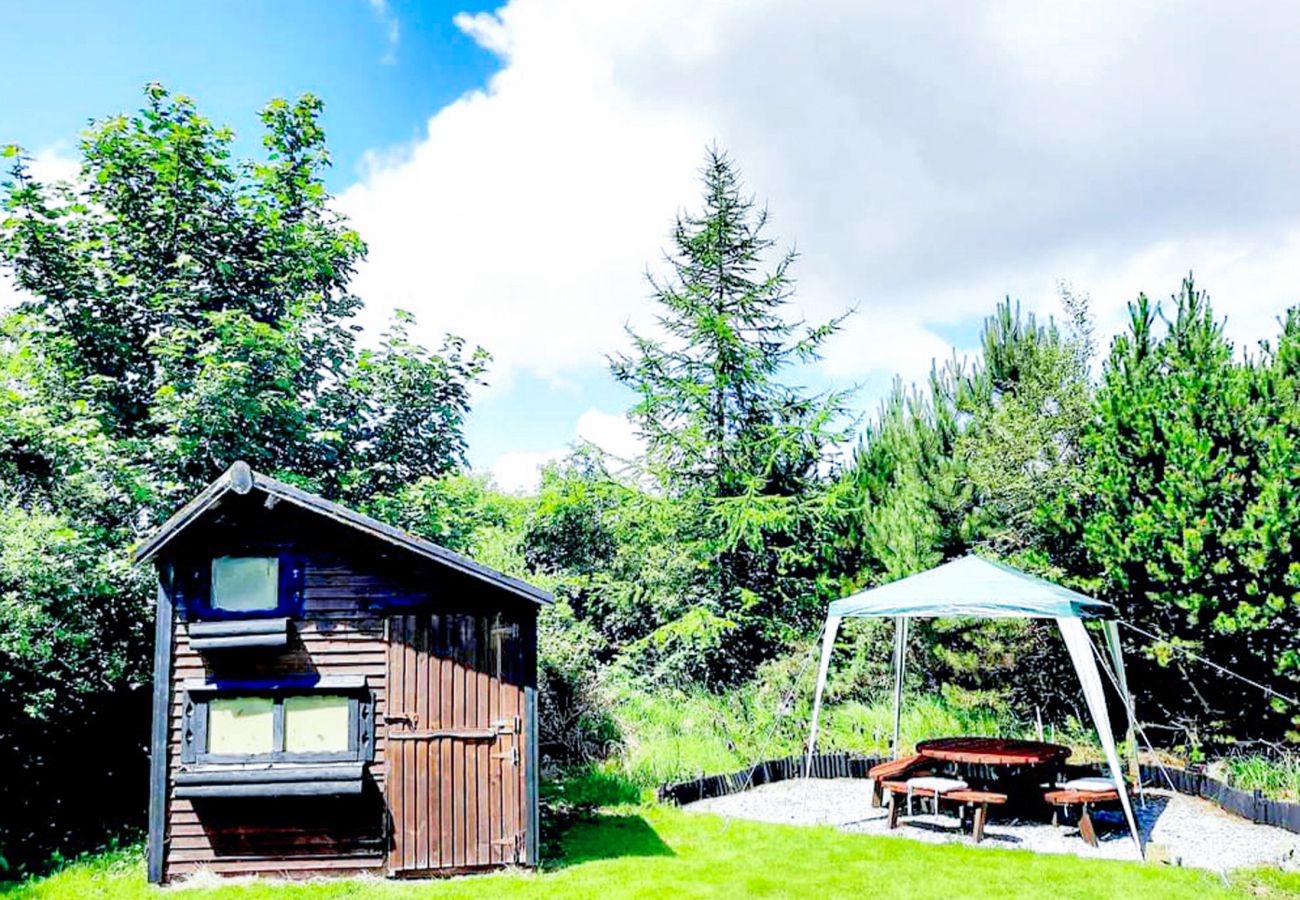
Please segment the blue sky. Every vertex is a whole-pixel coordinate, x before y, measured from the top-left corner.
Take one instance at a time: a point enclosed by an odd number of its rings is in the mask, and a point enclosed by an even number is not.
[[[527,488],[543,463],[580,436],[626,454],[637,447],[623,414],[632,398],[609,378],[605,357],[625,346],[625,327],[655,327],[645,274],[660,269],[674,216],[698,196],[697,170],[710,143],[728,149],[772,217],[770,235],[799,250],[795,315],[818,322],[854,306],[859,310],[819,363],[798,375],[815,389],[862,384],[859,405],[872,412],[895,374],[922,380],[934,359],[974,348],[981,320],[1006,295],[1041,315],[1059,313],[1058,283],[1090,296],[1101,342],[1125,326],[1127,304],[1139,291],[1166,298],[1192,269],[1244,346],[1275,332],[1277,318],[1300,294],[1300,122],[1291,112],[1300,72],[1300,4],[1258,5],[1246,12],[1215,2],[1016,0],[900,4],[823,0],[815,7],[770,0],[509,0],[500,6],[406,0],[234,0],[206,3],[100,2],[8,3],[0,49],[10,81],[0,96],[0,142],[19,142],[51,164],[65,164],[87,119],[138,107],[141,85],[154,79],[195,97],[209,117],[238,129],[244,153],[258,150],[257,108],[272,97],[312,91],[322,96],[335,164],[328,184],[372,250],[353,285],[368,304],[363,320],[373,331],[396,306],[415,312],[430,345],[448,331],[489,348],[496,361],[467,426],[472,463],[509,488]]]
[[[16,5],[7,11],[8,27],[0,31],[0,55],[14,71],[43,73],[23,90],[0,91],[0,143],[17,142],[33,152],[52,149],[71,157],[79,130],[92,118],[139,107],[141,86],[152,80],[195,98],[206,116],[236,128],[241,154],[257,154],[261,135],[255,113],[269,98],[313,92],[327,101],[326,123],[334,166],[327,179],[331,191],[341,192],[358,180],[367,151],[380,152],[418,140],[431,115],[466,92],[483,86],[501,62],[452,23],[455,14],[492,8],[463,2],[447,3],[288,0],[194,4],[143,0],[126,4],[91,2]],[[599,372],[591,371],[561,385],[526,374],[512,380],[511,391],[483,393],[468,426],[473,462],[484,469],[511,449],[551,450],[572,440],[574,423],[593,404],[615,412],[627,405],[628,395]],[[50,65],[51,60],[77,60],[76,65]]]
[[[462,10],[477,11],[472,3],[423,3],[392,0],[378,8],[363,0],[223,0],[219,3],[182,3],[147,0],[117,3],[100,0],[71,0],[57,3],[15,3],[7,5],[0,35],[0,54],[11,77],[23,72],[23,88],[0,91],[0,124],[5,142],[16,142],[34,151],[73,141],[89,119],[139,107],[142,85],[158,80],[174,91],[192,95],[211,119],[236,127],[245,154],[259,150],[257,111],[269,98],[314,92],[326,100],[329,140],[335,163],[329,186],[337,192],[355,181],[364,152],[418,139],[431,114],[466,91],[483,84],[499,62],[452,24],[452,16]]]

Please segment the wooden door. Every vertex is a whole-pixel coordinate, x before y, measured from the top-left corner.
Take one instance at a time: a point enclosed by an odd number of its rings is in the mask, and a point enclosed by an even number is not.
[[[390,617],[386,711],[388,776],[387,791],[391,822],[389,872],[395,875],[476,868],[521,862],[525,851],[524,780],[524,690],[518,661],[518,625],[470,614],[436,613]]]

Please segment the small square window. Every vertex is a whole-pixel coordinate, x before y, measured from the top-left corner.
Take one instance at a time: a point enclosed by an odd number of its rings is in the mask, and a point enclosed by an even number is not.
[[[215,610],[234,612],[275,611],[279,605],[279,561],[277,557],[227,557],[213,558],[211,585],[211,607]]]
[[[215,698],[209,702],[208,712],[206,753],[213,755],[251,755],[272,753],[274,749],[274,702],[271,697],[239,697]]]
[[[350,713],[351,703],[349,697],[338,695],[304,695],[284,698],[284,709],[285,753],[341,753],[349,750],[349,736],[351,729]]]

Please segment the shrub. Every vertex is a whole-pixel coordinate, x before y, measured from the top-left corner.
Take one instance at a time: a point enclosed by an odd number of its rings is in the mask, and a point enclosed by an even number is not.
[[[599,640],[590,625],[576,621],[568,604],[561,600],[542,611],[539,620],[538,692],[539,696],[539,752],[548,766],[555,769],[604,759],[619,742],[619,735],[611,713],[611,703],[600,682],[596,658]]]

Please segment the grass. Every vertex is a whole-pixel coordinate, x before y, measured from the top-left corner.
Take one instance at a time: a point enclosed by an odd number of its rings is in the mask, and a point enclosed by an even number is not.
[[[698,776],[736,771],[757,761],[803,753],[810,713],[808,701],[778,716],[781,698],[777,693],[750,684],[720,696],[706,691],[651,693],[629,691],[618,698],[615,715],[627,746],[607,765],[624,778],[644,788]],[[959,707],[938,696],[909,697],[902,714],[901,739],[905,749],[926,738],[957,734],[1033,737],[1034,727],[986,709]],[[892,734],[892,705],[888,702],[869,704],[851,701],[825,707],[818,747],[822,751],[887,752]],[[1076,730],[1049,735],[1076,748],[1076,758],[1090,759],[1099,757],[1089,738]]]
[[[782,695],[769,688],[751,682],[720,696],[703,690],[652,693],[630,690],[619,694],[614,714],[626,746],[603,769],[647,791],[663,783],[741,770],[757,761],[804,753],[811,711],[808,697],[778,716]],[[1036,738],[1035,725],[983,707],[962,706],[939,695],[908,696],[903,708],[900,739],[905,753],[923,739],[957,734]],[[825,706],[817,748],[823,751],[849,751],[862,754],[887,753],[892,735],[892,702],[886,700],[870,704],[852,700]],[[1263,755],[1236,754],[1212,763],[1209,774],[1241,790],[1259,790],[1267,797],[1300,803],[1300,753]],[[1076,721],[1055,729],[1048,725],[1044,737],[1072,747],[1072,762],[1098,762],[1104,758],[1092,732]],[[1164,764],[1183,765],[1177,753],[1160,751]]]
[[[865,891],[878,898],[937,897],[1060,898],[1127,897],[1195,898],[1300,897],[1300,875],[1271,872],[1249,873],[1229,882],[1206,872],[953,845],[931,845],[895,838],[847,834],[828,828],[811,829],[722,819],[660,806],[625,806],[612,809],[569,828],[560,841],[560,856],[541,873],[507,873],[420,883],[386,882],[378,879],[301,883],[245,880],[195,885],[170,895],[187,900],[295,900],[299,898],[535,898],[714,897],[861,896]],[[157,898],[159,892],[144,881],[142,855],[136,850],[105,854],[75,863],[50,876],[0,891],[5,900],[64,900],[68,898]]]
[[[1222,762],[1222,768],[1226,771],[1228,784],[1243,790],[1259,790],[1267,796],[1293,802],[1300,801],[1300,754],[1286,754],[1272,757],[1242,755],[1230,757]]]

